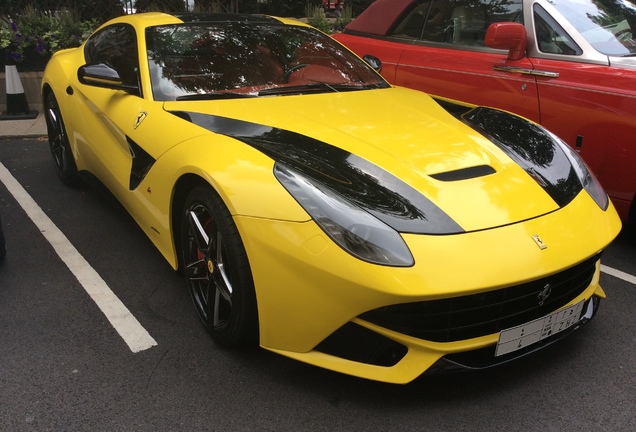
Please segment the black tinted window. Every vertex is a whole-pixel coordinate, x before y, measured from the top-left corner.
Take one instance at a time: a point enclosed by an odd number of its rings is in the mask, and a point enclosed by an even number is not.
[[[139,64],[137,43],[136,36],[134,29],[130,26],[121,24],[110,26],[98,32],[89,39],[85,47],[85,57],[87,64],[105,64],[116,70],[122,79],[123,83],[129,85],[138,85]]]
[[[349,86],[361,89],[368,85],[386,86],[385,81],[365,63],[332,39],[311,28],[275,24],[210,22],[151,27],[146,32],[149,65],[154,100],[173,100],[187,96],[231,91],[235,93],[256,94],[261,90],[281,88],[286,86],[324,83],[330,86]]]

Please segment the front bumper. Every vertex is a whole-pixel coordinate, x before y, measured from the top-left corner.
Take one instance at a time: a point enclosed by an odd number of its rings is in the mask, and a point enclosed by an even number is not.
[[[469,369],[487,369],[523,357],[542,349],[566,337],[586,324],[595,316],[600,304],[601,297],[595,293],[585,301],[584,313],[577,323],[566,330],[521,349],[499,357],[495,356],[495,349],[498,338],[497,333],[477,338],[449,343],[436,343],[407,336],[379,327],[359,319],[355,319],[341,328],[328,339],[329,343],[324,342],[308,353],[293,353],[280,350],[271,350],[286,356],[318,366],[344,373],[369,379],[400,384],[405,384],[415,379],[425,372],[450,371]],[[577,303],[595,288],[591,287],[572,303]],[[328,354],[320,350],[329,350],[334,354]],[[598,292],[604,296],[601,289],[597,286]]]
[[[365,263],[349,255],[329,240],[313,222],[298,223],[243,217],[235,217],[248,254],[256,288],[260,328],[260,344],[264,348],[307,363],[359,377],[395,383],[408,383],[442,359],[470,367],[480,367],[478,361],[471,366],[460,353],[493,351],[501,328],[471,336],[443,341],[433,341],[396,331],[361,318],[367,312],[393,305],[432,301],[490,293],[558,274],[599,254],[620,231],[620,222],[614,210],[602,213],[586,194],[581,194],[573,202],[559,211],[528,221],[491,230],[448,236],[403,235],[417,262],[412,268],[394,268]],[[544,314],[583,301],[596,305],[605,295],[599,284],[600,261],[595,260],[592,279],[578,293]],[[531,237],[538,233],[549,247],[541,250]],[[343,343],[351,348],[349,354],[334,348]],[[495,364],[505,359],[491,357],[490,363]],[[522,350],[510,357],[522,355]]]

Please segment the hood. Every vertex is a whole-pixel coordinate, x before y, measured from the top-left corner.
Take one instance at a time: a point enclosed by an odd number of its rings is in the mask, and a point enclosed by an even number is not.
[[[571,184],[571,178],[560,173],[572,172],[565,157],[555,159],[554,148],[552,154],[536,156],[525,150],[537,147],[536,137],[528,136],[526,126],[540,127],[501,111],[464,108],[461,115],[454,116],[434,100],[423,93],[400,88],[297,96],[282,96],[220,101],[166,102],[166,109],[212,132],[229,136],[253,146],[277,161],[307,168],[309,172],[319,173],[320,181],[326,184],[339,176],[346,178],[334,181],[339,184],[359,184],[360,175],[375,179],[368,185],[341,188],[343,194],[356,195],[353,201],[367,203],[364,207],[371,210],[380,203],[368,197],[378,195],[376,189],[384,188],[388,195],[401,195],[400,207],[423,202],[429,219],[447,215],[460,229],[453,232],[482,230],[510,224],[540,216],[556,210],[574,198],[571,192],[565,199],[559,192],[565,178]],[[345,164],[333,164],[334,160],[347,160]],[[576,196],[581,187],[579,182],[578,189],[570,187]],[[405,227],[401,232],[417,232]],[[354,159],[365,163],[349,163]]]

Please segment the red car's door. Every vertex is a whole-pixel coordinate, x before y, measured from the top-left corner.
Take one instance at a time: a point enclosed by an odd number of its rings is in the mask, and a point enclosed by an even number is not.
[[[384,40],[373,40],[373,45],[370,47],[369,39],[341,33],[332,36],[337,40],[346,46],[352,51],[361,57],[368,54],[378,58],[382,63],[381,75],[390,83],[395,84],[395,77],[398,64],[403,51],[408,45],[403,43]]]
[[[507,60],[508,52],[487,48],[484,41],[488,26],[494,22],[521,21],[523,16],[521,0],[513,0],[502,5],[497,2],[462,0],[450,2],[446,0],[434,0],[429,7],[426,1],[406,15],[394,30],[395,36],[400,36],[413,26],[412,22],[423,22],[423,27],[414,43],[405,47],[396,70],[395,84],[420,89],[429,93],[486,106],[491,106],[517,113],[535,121],[539,121],[538,97],[535,79],[532,75],[506,72],[498,69],[503,66],[523,70],[532,70],[532,63],[526,58],[514,61]]]
[[[481,50],[462,49],[455,46],[444,47],[421,44],[405,47],[396,72],[394,84],[424,90],[433,95],[438,95],[479,105],[495,107],[513,112],[538,122],[540,120],[536,80],[533,76],[519,73],[513,73],[497,70],[500,66],[529,70],[533,67],[527,58],[515,61],[507,60],[507,52],[488,52]]]
[[[536,67],[560,74],[557,79],[538,79],[541,111],[541,124],[579,151],[581,155],[595,173],[602,180],[602,184],[617,206],[626,214],[636,188],[636,178],[633,174],[636,157],[636,121],[633,114],[636,110],[636,89],[630,88],[633,84],[636,72],[630,74],[623,70],[605,65],[599,65],[544,59],[532,59]]]

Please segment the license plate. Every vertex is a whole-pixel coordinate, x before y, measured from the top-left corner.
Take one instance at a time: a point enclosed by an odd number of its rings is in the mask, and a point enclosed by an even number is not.
[[[526,347],[567,329],[577,323],[580,319],[584,304],[584,300],[576,304],[525,324],[504,330],[500,332],[499,338],[496,349],[495,356],[507,354]]]

